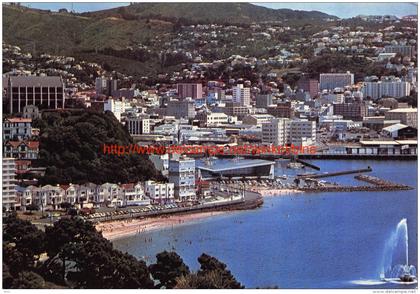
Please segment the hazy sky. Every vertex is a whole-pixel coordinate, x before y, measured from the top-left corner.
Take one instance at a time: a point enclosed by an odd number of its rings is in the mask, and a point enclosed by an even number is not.
[[[399,2],[391,3],[320,3],[312,2],[304,3],[255,3],[254,4],[276,9],[283,8],[287,8],[297,10],[315,10],[323,12],[343,18],[353,17],[361,14],[368,15],[384,15],[389,14],[399,16],[399,17],[407,15],[417,14],[417,3],[403,3]],[[128,2],[122,2],[82,3],[73,3],[73,9],[77,12],[82,12],[99,10],[111,8],[128,5]],[[47,9],[55,11],[61,8],[72,9],[72,3],[35,3],[30,2],[21,4],[34,8]]]

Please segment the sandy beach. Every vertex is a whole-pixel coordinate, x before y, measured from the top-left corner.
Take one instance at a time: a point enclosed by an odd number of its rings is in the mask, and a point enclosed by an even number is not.
[[[117,239],[149,231],[162,229],[193,222],[206,218],[223,214],[232,213],[228,211],[213,211],[211,212],[204,212],[184,214],[141,219],[134,219],[119,221],[115,221],[99,223],[95,226],[98,231],[102,231],[103,237],[109,240]]]
[[[295,189],[278,189],[266,188],[268,189],[262,188],[255,188],[249,190],[260,193],[263,197],[274,196],[284,196],[285,194],[290,195],[288,194],[293,194],[302,193],[303,191]]]

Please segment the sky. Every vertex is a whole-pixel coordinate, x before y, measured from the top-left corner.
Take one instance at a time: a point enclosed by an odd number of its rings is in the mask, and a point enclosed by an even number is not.
[[[417,3],[403,3],[399,2],[389,3],[323,3],[316,2],[280,3],[265,3],[259,2],[254,4],[274,9],[287,8],[295,10],[315,10],[340,17],[341,18],[348,18],[363,14],[364,15],[395,15],[399,17],[407,15],[417,14]],[[29,2],[21,4],[29,7],[56,11],[61,8],[73,9],[77,12],[95,11],[129,5],[129,2],[99,2],[91,3],[87,2],[83,3],[73,3],[73,8],[71,3],[59,3],[49,2],[37,3]]]

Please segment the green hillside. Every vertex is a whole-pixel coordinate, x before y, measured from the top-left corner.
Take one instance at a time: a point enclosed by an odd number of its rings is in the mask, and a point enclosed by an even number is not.
[[[246,23],[268,21],[278,21],[309,20],[319,20],[327,18],[335,18],[324,13],[313,11],[297,11],[289,9],[271,9],[246,3],[135,3],[125,7],[123,7],[84,14],[86,15],[103,17],[112,15],[117,16],[130,15],[142,18],[152,17],[172,19],[184,19],[191,22],[236,23]]]

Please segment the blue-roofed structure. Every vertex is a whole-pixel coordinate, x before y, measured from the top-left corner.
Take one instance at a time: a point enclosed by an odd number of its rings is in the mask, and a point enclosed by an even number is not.
[[[201,174],[201,178],[205,180],[218,179],[225,178],[234,179],[246,177],[247,178],[274,178],[274,168],[275,162],[271,161],[256,159],[233,159],[229,160],[219,160],[207,162],[196,162],[196,168],[199,172]]]

